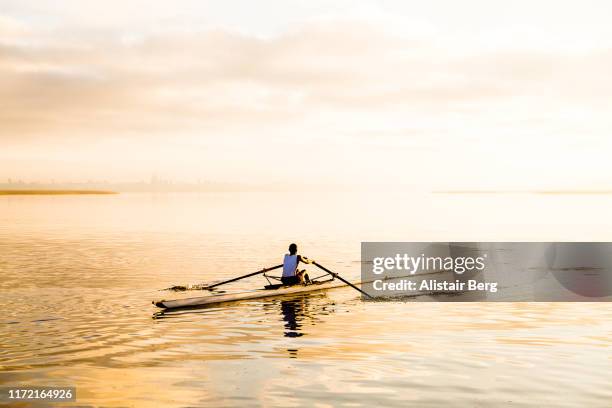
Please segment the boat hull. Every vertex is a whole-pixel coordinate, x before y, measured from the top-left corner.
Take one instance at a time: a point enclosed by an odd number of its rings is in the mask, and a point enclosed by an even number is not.
[[[347,286],[346,284],[336,280],[330,280],[323,282],[304,286],[300,285],[278,288],[280,289],[260,289],[252,291],[228,294],[213,295],[178,299],[154,301],[153,304],[158,307],[168,309],[177,308],[198,306],[219,304],[243,300],[258,299],[291,295],[302,293],[307,293]]]
[[[303,293],[307,293],[349,286],[340,280],[329,280],[318,282],[305,286],[299,285],[287,287],[282,287],[278,289],[261,289],[237,293],[213,295],[183,298],[168,300],[152,301],[155,306],[166,309],[170,309],[209,305],[221,304],[243,300],[258,299],[273,297],[279,297]],[[383,280],[405,278],[416,280],[424,279],[425,276],[440,279],[453,280],[453,271],[435,271],[426,273],[390,278],[385,278]],[[372,283],[374,280],[366,280],[353,283],[357,285]],[[429,293],[418,291],[413,293],[414,297]]]

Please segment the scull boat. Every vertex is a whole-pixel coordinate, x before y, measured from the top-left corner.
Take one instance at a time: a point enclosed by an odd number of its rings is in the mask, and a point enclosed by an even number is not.
[[[185,308],[199,306],[222,304],[244,300],[271,298],[322,291],[337,288],[351,286],[361,292],[366,296],[372,297],[355,286],[374,282],[375,279],[361,281],[353,283],[349,282],[330,271],[329,272],[334,278],[319,281],[315,280],[311,283],[307,285],[303,285],[285,286],[281,284],[271,284],[259,289],[234,293],[218,294],[194,297],[188,297],[169,300],[161,300],[151,302],[157,307],[166,309]],[[383,280],[391,279],[391,280],[408,277],[414,279],[423,279],[424,275],[446,274],[450,271],[436,271],[413,275],[383,278]],[[423,291],[417,291],[412,294],[418,296],[430,293]],[[254,273],[244,276],[252,276],[256,273]],[[218,286],[219,283],[208,287]],[[334,280],[335,276],[340,280]]]
[[[360,292],[365,296],[371,298],[372,296],[360,289],[350,282],[316,262],[311,263],[326,272],[326,275],[315,278],[307,285],[302,285],[286,286],[282,284],[270,284],[259,290],[229,294],[222,294],[198,297],[169,300],[153,301],[153,304],[159,307],[168,309],[217,304],[250,299],[259,299],[269,297],[274,297],[299,293],[319,291],[344,286],[350,286]],[[283,264],[275,266],[224,281],[200,287],[207,290],[242,279],[261,274],[269,280],[270,277],[279,280],[281,278],[266,275],[265,273],[269,271],[281,268]],[[332,277],[326,280],[319,280],[327,275]],[[336,277],[339,281],[335,281]]]
[[[328,279],[324,281],[314,282],[308,285],[282,286],[284,285],[269,285],[265,288],[235,293],[211,295],[178,299],[154,301],[155,306],[168,309],[197,306],[220,304],[244,300],[278,297],[303,293],[307,293],[348,286],[348,285],[340,281]]]

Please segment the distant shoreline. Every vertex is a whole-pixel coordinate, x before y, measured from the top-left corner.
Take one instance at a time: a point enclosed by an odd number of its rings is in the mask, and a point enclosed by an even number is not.
[[[113,191],[93,190],[54,190],[50,189],[46,190],[20,190],[17,189],[13,190],[0,190],[0,195],[98,195],[119,194]]]

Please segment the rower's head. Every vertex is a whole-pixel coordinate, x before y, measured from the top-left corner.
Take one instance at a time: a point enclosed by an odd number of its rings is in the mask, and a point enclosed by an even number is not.
[[[295,255],[297,252],[297,245],[295,243],[291,243],[293,244],[290,244],[289,249],[290,255]]]

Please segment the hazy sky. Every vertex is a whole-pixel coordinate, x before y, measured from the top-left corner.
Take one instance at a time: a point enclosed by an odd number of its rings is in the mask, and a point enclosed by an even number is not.
[[[386,184],[431,189],[512,188],[612,188],[612,23],[612,3],[608,1],[257,1],[76,1],[0,0],[0,179],[55,180],[109,179],[114,181],[148,179],[153,175],[190,181],[200,179],[264,183],[292,181],[315,183]]]

